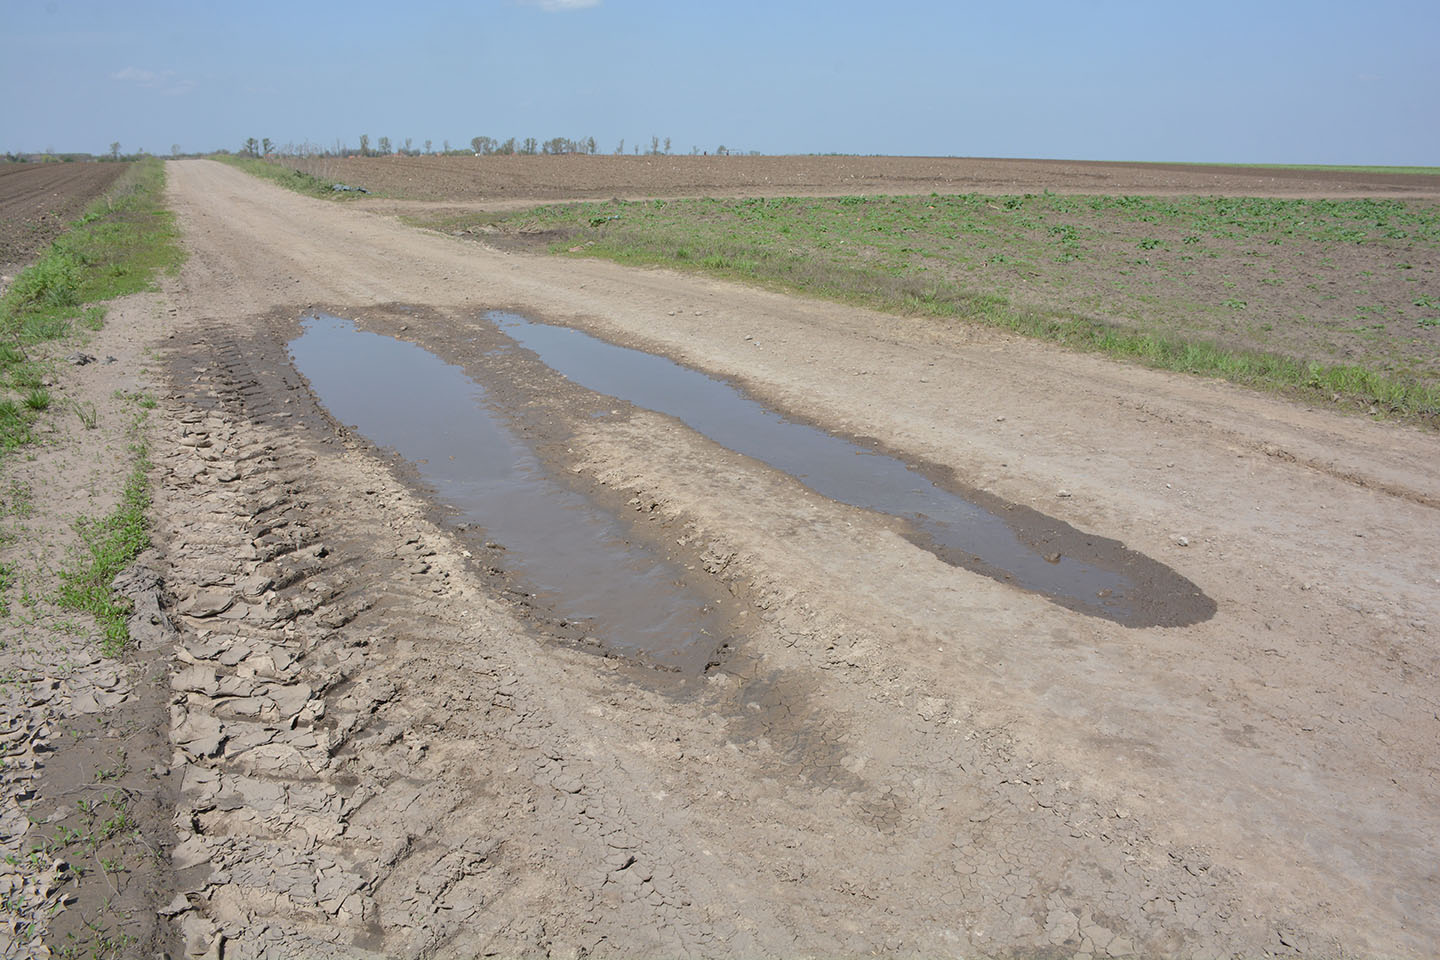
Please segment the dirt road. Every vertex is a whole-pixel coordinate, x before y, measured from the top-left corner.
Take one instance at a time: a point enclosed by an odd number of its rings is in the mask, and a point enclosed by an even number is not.
[[[1078,956],[1433,955],[1439,946],[1440,684],[1435,637],[1440,619],[1440,441],[1427,433],[1309,410],[1216,384],[1117,365],[990,333],[809,302],[666,273],[502,253],[277,189],[214,162],[170,163],[171,197],[192,256],[151,328],[170,365],[158,531],[175,619],[173,703],[180,899],[170,909],[195,954],[225,942],[224,956],[727,955],[863,954]],[[422,473],[322,414],[284,347],[312,307],[423,347],[482,382],[551,471],[681,568],[687,584],[726,600],[734,639],[703,676],[659,672],[596,654],[550,616],[499,547],[427,498]],[[786,416],[879,446],[942,477],[1118,542],[1186,577],[1214,603],[1214,615],[1185,627],[1126,627],[937,559],[883,514],[838,503],[664,415],[596,397],[514,349],[497,360],[494,308],[580,329],[729,379]]]

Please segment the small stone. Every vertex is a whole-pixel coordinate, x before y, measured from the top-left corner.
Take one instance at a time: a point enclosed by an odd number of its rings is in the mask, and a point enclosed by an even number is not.
[[[1045,560],[1050,563],[1056,564],[1060,561],[1062,554],[1058,552],[1053,552],[1045,555]]]
[[[1182,547],[1186,547],[1190,544],[1188,538],[1184,536],[1177,536],[1173,539],[1176,545]]]
[[[1071,492],[1066,489],[1062,488],[1056,492],[1057,498],[1066,499],[1072,496]]]

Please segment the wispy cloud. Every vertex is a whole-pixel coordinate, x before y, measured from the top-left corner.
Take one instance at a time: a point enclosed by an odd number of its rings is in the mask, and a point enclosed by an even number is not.
[[[563,12],[594,7],[600,5],[601,0],[519,0],[523,5],[536,6],[547,12]]]
[[[117,82],[133,84],[143,89],[154,90],[163,94],[174,95],[186,93],[195,86],[195,81],[187,78],[179,78],[173,70],[157,72],[134,67],[128,67],[111,74],[111,79]]]

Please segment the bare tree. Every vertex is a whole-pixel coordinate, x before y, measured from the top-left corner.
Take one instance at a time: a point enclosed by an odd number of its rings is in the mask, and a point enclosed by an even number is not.
[[[446,139],[442,141],[442,152],[446,154],[450,153],[451,149],[450,141]]]
[[[660,140],[658,136],[652,136],[650,154],[653,155],[658,155],[659,153]]]
[[[378,153],[381,155],[389,155],[392,151],[391,139],[387,136],[381,136],[378,141]]]
[[[671,137],[666,137],[664,141],[664,153],[668,155],[671,153]]]
[[[178,143],[176,144],[172,144],[171,150],[172,156],[178,158],[181,153],[181,147]]]
[[[370,138],[368,134],[361,134],[359,140],[360,145],[359,149],[362,156],[368,156],[370,153]]]
[[[623,155],[625,151],[625,141],[622,137],[619,142],[615,150],[615,155]]]
[[[121,144],[118,142],[112,142],[109,147],[111,158],[113,160],[118,158]]]
[[[406,137],[404,143],[403,152],[408,155],[412,155],[413,153],[412,143],[413,141],[411,137]]]
[[[427,138],[424,142],[424,151],[427,155],[432,153],[432,140]]]

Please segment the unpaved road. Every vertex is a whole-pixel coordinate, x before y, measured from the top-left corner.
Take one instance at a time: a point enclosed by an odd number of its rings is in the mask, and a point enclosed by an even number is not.
[[[1440,442],[1431,434],[1302,408],[1217,384],[1122,366],[995,334],[804,301],[668,273],[501,253],[276,189],[214,162],[171,163],[171,199],[192,256],[149,331],[170,364],[157,529],[176,626],[171,730],[179,795],[176,922],[197,955],[224,941],[224,956],[729,955],[1434,955],[1440,947],[1440,685],[1435,636],[1440,619]],[[576,386],[515,378],[515,404],[534,410],[544,460],[576,489],[631,516],[633,528],[734,604],[737,640],[703,677],[674,677],[586,651],[507,590],[504,555],[450,524],[404,464],[324,417],[285,354],[302,312],[318,306],[482,374],[494,333],[483,312],[502,308],[663,354],[737,383],[785,414],[886,448],[1165,562],[1214,599],[1215,616],[1186,627],[1125,628],[939,561],[878,514],[839,505],[663,416],[622,405],[591,417]]]

